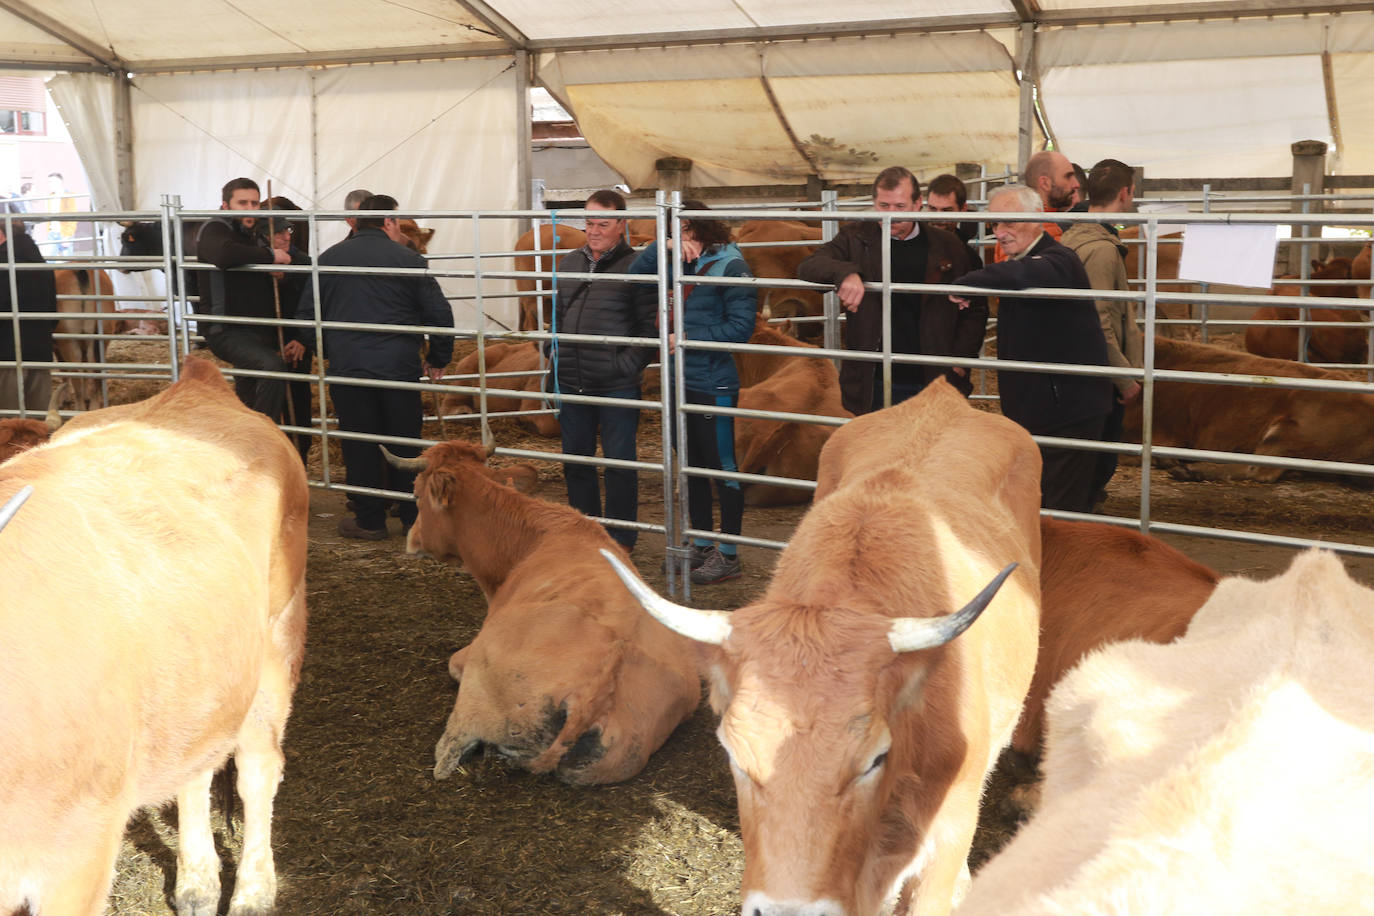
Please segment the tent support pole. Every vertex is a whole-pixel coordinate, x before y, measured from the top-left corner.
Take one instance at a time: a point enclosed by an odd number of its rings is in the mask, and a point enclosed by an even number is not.
[[[119,209],[132,210],[136,205],[133,166],[133,130],[131,100],[132,88],[129,72],[121,68],[111,73],[112,85],[114,142],[118,203]]]

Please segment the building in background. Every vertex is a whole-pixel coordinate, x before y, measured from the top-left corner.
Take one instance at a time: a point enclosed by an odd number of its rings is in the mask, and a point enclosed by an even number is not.
[[[43,76],[0,76],[0,200],[6,210],[31,214],[58,211],[84,211],[90,209],[89,187],[85,171],[60,115],[45,89]],[[43,220],[31,220],[30,231],[46,257],[68,254],[93,253],[91,223],[49,223]],[[54,172],[62,176],[60,181],[51,177]]]

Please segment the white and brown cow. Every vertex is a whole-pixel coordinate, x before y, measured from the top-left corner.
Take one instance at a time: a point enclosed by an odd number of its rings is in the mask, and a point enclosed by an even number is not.
[[[1090,655],[1051,694],[1041,808],[1007,848],[981,870],[958,916],[1045,916],[1065,914],[1367,914],[1374,903],[1374,698],[1366,677],[1374,659],[1374,592],[1353,582],[1333,555],[1312,550],[1297,557],[1287,573],[1267,583],[1225,578],[1175,643],[1124,642]]]
[[[244,811],[243,847],[229,913],[242,916],[270,911],[277,890],[270,836],[273,801],[284,763],[280,744],[301,662],[306,620],[304,579],[309,495],[304,470],[285,436],[267,418],[242,406],[211,363],[190,359],[180,382],[145,402],[83,414],[42,444],[0,465],[0,504],[28,484],[35,492],[0,536],[0,580],[6,583],[0,610],[0,906],[0,912],[94,916],[104,911],[126,821],[137,808],[177,797],[179,834],[175,897],[178,914],[214,914],[220,903],[220,867],[210,826],[209,789],[213,772],[233,753]]]
[[[621,552],[601,526],[569,507],[526,496],[491,479],[485,464],[489,451],[475,444],[456,440],[435,445],[417,459],[388,459],[420,470],[414,487],[420,514],[408,537],[407,551],[463,564],[490,601],[487,617],[475,640],[452,657],[449,670],[460,683],[457,699],[436,752],[435,777],[446,778],[461,764],[486,748],[535,773],[554,773],[563,781],[579,785],[617,782],[633,777],[700,701],[700,687],[689,642],[644,614],[597,555],[598,547]]]
[[[797,528],[763,598],[731,614],[680,607],[654,594],[627,570],[621,576],[655,616],[700,642],[737,790],[745,858],[742,892],[744,916],[871,916],[896,892],[900,913],[947,914],[968,874],[966,865],[986,775],[1011,737],[1034,667],[1039,601],[1039,453],[1024,430],[1004,418],[975,410],[945,381],[936,381],[913,400],[855,419],[832,436],[822,454],[816,502]],[[999,594],[1010,564],[1019,564]]]

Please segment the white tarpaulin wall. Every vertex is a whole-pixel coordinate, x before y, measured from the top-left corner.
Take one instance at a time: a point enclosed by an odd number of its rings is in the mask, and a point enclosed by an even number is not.
[[[1301,140],[1326,140],[1332,147],[1331,171],[1358,174],[1374,170],[1374,14],[1346,13],[1339,16],[1085,27],[1044,31],[1037,35],[1036,51],[1044,111],[1062,150],[1085,165],[1109,156],[1144,167],[1150,177],[1257,176],[1285,175],[1291,171],[1290,143]],[[1322,68],[1331,69],[1330,99]],[[1339,124],[1340,144],[1333,135],[1333,124]]]
[[[511,58],[484,58],[475,60],[258,72],[249,77],[230,72],[143,76],[135,79],[132,99],[138,208],[158,207],[162,194],[178,194],[186,209],[214,209],[220,205],[220,187],[232,177],[247,176],[289,198],[304,208],[342,209],[345,193],[359,187],[395,196],[404,210],[513,209],[519,205],[515,174],[517,123],[516,78]],[[425,221],[436,232],[429,249],[433,253],[471,252],[473,235],[470,219]],[[509,250],[518,230],[513,222],[483,225],[483,250]],[[517,311],[511,300],[493,300],[487,304],[489,314],[508,325]],[[476,326],[470,301],[454,302],[461,327]],[[321,247],[340,239],[346,230],[337,222],[321,231]],[[444,280],[449,295],[471,295],[473,285],[469,281]],[[436,261],[435,266],[472,267],[470,259]],[[509,269],[505,260],[483,263],[487,269]],[[487,283],[484,292],[503,290],[502,285]]]
[[[814,173],[833,181],[863,181],[888,164],[902,163],[920,169],[951,168],[957,162],[1016,163],[1019,92],[1007,46],[987,32],[955,34],[887,36],[788,43],[554,53],[541,57],[539,80],[570,108],[593,148],[635,188],[655,185],[655,160],[673,155],[693,160],[693,185],[738,185],[799,181]]]

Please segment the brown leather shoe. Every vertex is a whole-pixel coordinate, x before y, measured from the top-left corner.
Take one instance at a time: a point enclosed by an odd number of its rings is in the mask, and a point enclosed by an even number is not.
[[[379,529],[371,529],[362,527],[354,517],[347,517],[340,521],[338,528],[339,535],[346,538],[373,541],[380,541],[389,538],[389,533],[385,528]]]

